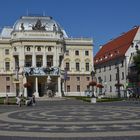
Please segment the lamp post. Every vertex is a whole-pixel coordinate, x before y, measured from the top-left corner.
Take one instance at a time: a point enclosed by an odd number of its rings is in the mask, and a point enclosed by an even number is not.
[[[92,70],[91,73],[92,83],[94,78],[95,74],[95,71]],[[92,97],[95,97],[94,92],[94,85],[92,84]]]
[[[19,66],[16,66],[16,71],[15,69],[16,73],[16,82],[17,80],[16,87],[16,96],[20,95],[19,94],[19,82],[18,84],[19,78],[18,72],[19,70]]]
[[[120,82],[119,69],[119,64],[117,67],[117,83],[118,87],[117,85],[118,91],[118,98],[120,98]]]

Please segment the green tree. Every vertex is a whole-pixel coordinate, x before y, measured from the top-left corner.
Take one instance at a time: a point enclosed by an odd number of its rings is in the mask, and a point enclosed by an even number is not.
[[[133,57],[134,63],[136,65],[136,69],[139,75],[140,73],[140,50],[137,50],[137,55]]]

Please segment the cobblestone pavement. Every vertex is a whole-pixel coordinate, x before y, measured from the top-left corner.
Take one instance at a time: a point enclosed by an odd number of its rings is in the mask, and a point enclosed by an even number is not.
[[[20,140],[24,139],[37,140],[45,140],[46,138],[50,140],[60,140],[64,139],[71,140],[84,140],[84,139],[88,140],[92,139],[97,140],[139,140],[140,138],[140,103],[130,102],[129,101],[108,103],[99,103],[95,104],[87,103],[80,101],[68,99],[64,100],[54,100],[38,101],[37,105],[32,107],[28,107],[24,106],[20,107],[16,106],[10,106],[0,105],[0,139],[7,140]]]

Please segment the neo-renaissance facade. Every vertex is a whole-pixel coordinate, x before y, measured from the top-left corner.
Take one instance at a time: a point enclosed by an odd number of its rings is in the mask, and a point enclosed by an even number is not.
[[[15,22],[14,27],[4,27],[1,32],[0,37],[0,96],[3,96],[7,94],[10,96],[16,96],[19,94],[24,94],[24,96],[30,96],[34,93],[36,97],[39,97],[50,94],[53,94],[58,97],[62,97],[62,94],[69,95],[83,95],[88,86],[90,79],[90,73],[93,67],[93,43],[92,39],[82,38],[69,38],[64,30],[60,26],[52,17],[42,16],[23,16]]]

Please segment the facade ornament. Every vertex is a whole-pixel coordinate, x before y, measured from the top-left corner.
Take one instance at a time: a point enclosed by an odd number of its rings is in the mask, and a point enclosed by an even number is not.
[[[38,30],[45,31],[46,29],[45,30],[45,25],[42,25],[41,20],[39,18],[36,23],[34,23],[36,24],[32,26],[32,30]]]
[[[23,32],[25,28],[24,27],[24,23],[21,23],[21,29]]]
[[[56,32],[57,30],[56,29],[56,25],[54,23],[53,27],[53,31]]]

